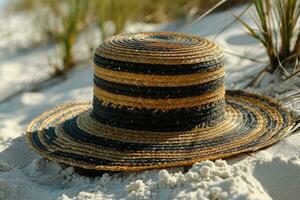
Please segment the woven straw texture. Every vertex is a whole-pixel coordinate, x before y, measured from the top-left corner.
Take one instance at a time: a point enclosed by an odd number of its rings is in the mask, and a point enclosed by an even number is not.
[[[202,38],[183,34],[164,32],[124,34],[112,38],[102,43],[95,53],[94,60],[95,65],[94,82],[94,97],[92,102],[65,104],[46,112],[31,122],[27,129],[28,142],[33,149],[48,159],[67,164],[88,169],[119,171],[135,171],[148,169],[190,165],[201,160],[222,158],[245,152],[252,152],[272,144],[286,136],[293,126],[293,116],[277,102],[261,95],[249,93],[245,91],[225,91],[224,80],[224,57],[221,49],[217,45]]]

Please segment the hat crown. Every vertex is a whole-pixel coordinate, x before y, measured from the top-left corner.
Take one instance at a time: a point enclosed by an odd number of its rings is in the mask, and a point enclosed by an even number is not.
[[[203,38],[196,36],[172,32],[142,32],[140,33],[130,33],[117,35],[103,42],[96,50],[96,54],[109,59],[133,63],[172,65],[181,64],[195,64],[203,62],[218,62],[223,59],[223,51],[218,45]]]
[[[200,37],[183,34],[167,32],[156,32],[154,33],[139,33],[118,35],[103,42],[95,52],[94,61],[95,65],[94,82],[94,91],[93,108],[91,115],[102,123],[123,128],[150,131],[187,131],[199,126],[208,127],[213,126],[219,123],[223,120],[225,112],[225,102],[224,97],[225,93],[224,82],[224,58],[222,50],[215,44]]]

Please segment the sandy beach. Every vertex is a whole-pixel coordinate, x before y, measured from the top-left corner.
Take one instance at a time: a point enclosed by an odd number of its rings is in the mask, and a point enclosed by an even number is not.
[[[93,98],[92,89],[93,73],[92,62],[81,63],[78,67],[69,73],[66,80],[55,79],[53,84],[43,87],[37,91],[32,91],[32,84],[48,77],[51,72],[49,64],[49,58],[55,61],[55,45],[42,45],[29,50],[17,51],[11,47],[15,44],[27,45],[28,37],[39,38],[30,31],[20,31],[32,25],[29,17],[24,23],[22,15],[13,15],[0,19],[0,27],[7,22],[12,26],[7,29],[13,32],[8,42],[0,42],[0,100],[6,99],[17,91],[23,91],[0,104],[0,200],[38,200],[42,199],[47,200],[57,199],[62,200],[111,199],[232,199],[239,200],[246,199],[253,200],[268,199],[283,200],[299,198],[300,174],[300,134],[292,135],[270,147],[255,153],[241,155],[224,160],[208,161],[199,162],[189,168],[177,168],[158,170],[152,170],[136,173],[106,173],[93,177],[80,175],[73,168],[43,159],[29,148],[25,140],[25,128],[30,121],[46,110],[65,102],[76,101],[89,101]],[[236,22],[228,26],[234,19],[233,15],[239,15],[246,7],[242,6],[207,16],[195,24],[185,25],[164,26],[141,24],[129,24],[126,30],[130,31],[149,30],[154,31],[169,30],[183,32],[198,35],[214,41],[224,49],[225,53],[226,85],[228,89],[242,89],[250,82],[252,77],[265,66],[268,61],[264,49],[258,41],[248,36],[241,24]],[[286,85],[284,89],[279,88],[278,97],[282,97],[291,92],[285,89],[299,88],[300,78],[296,76],[292,86]],[[258,89],[248,89],[257,92],[262,92],[275,81],[275,77],[267,75]],[[89,56],[87,47],[78,42],[79,55],[84,59]],[[300,103],[291,103],[289,107],[296,113],[300,114]],[[250,60],[244,57],[254,58],[258,61]]]

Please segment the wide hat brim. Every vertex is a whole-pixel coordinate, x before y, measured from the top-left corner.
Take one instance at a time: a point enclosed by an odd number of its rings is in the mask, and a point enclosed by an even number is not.
[[[278,102],[263,96],[242,91],[226,91],[226,116],[223,122],[214,127],[206,128],[196,127],[192,130],[180,132],[155,132],[131,130],[118,128],[105,125],[98,122],[89,115],[92,108],[90,102],[80,103],[70,103],[62,105],[46,112],[31,122],[27,129],[27,138],[29,143],[32,148],[47,159],[71,165],[77,167],[88,169],[116,171],[135,171],[147,169],[181,166],[187,166],[199,161],[210,159],[210,160],[227,157],[245,152],[252,152],[270,145],[285,137],[290,131],[293,125],[293,118],[289,112],[281,106]]]

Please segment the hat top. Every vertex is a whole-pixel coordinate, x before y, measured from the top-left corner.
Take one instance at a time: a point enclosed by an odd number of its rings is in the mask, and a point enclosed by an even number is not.
[[[163,64],[172,65],[183,64],[192,64],[205,62],[218,61],[223,55],[221,48],[209,41],[200,37],[188,35],[187,34],[170,32],[143,32],[139,33],[129,33],[116,36],[105,41],[100,45],[96,51],[96,54],[102,57],[114,60],[128,62],[150,64]]]

